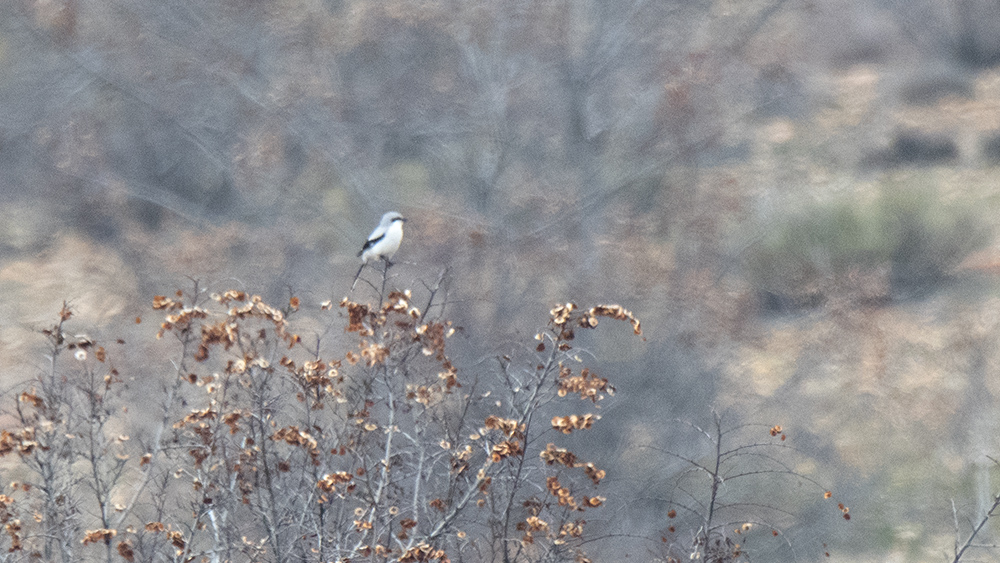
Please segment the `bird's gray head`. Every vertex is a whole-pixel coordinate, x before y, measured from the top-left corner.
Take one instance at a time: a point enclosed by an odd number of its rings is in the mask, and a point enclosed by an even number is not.
[[[395,221],[400,221],[404,222],[407,220],[399,213],[394,211],[390,211],[383,215],[380,222],[380,226],[388,228],[387,227]]]

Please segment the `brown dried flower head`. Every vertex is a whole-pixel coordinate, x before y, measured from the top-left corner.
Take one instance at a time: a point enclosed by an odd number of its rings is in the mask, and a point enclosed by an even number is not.
[[[595,403],[604,398],[603,392],[613,396],[615,389],[609,383],[607,379],[598,376],[588,368],[583,368],[579,375],[574,375],[570,368],[560,363],[558,387],[557,393],[561,398],[570,393],[578,393],[581,399],[589,399]]]
[[[82,545],[87,545],[93,543],[103,542],[107,544],[110,544],[111,539],[117,535],[117,531],[113,529],[103,529],[87,530],[84,537],[81,541]]]
[[[346,484],[352,482],[353,476],[349,473],[344,471],[324,475],[322,479],[317,482],[317,487],[328,493],[336,492],[336,486]]]
[[[575,455],[564,448],[558,448],[553,443],[548,443],[545,450],[540,452],[540,456],[548,465],[559,464],[571,468],[576,466],[577,459]]]
[[[581,415],[557,416],[552,418],[551,423],[553,428],[565,434],[571,434],[573,430],[589,429],[597,418],[592,414]]]
[[[514,438],[523,439],[523,434],[525,427],[523,424],[519,425],[514,419],[505,419],[494,415],[490,415],[485,420],[485,424],[486,428],[500,431],[509,438]]]

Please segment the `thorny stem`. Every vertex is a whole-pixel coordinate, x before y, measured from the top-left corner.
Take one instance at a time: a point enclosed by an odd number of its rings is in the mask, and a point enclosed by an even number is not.
[[[54,476],[51,472],[51,467],[46,464],[39,463],[40,467],[49,470],[42,472],[42,476],[46,495],[46,505],[47,517],[54,516],[56,503],[55,498]],[[55,387],[58,356],[62,350],[62,330],[64,322],[61,320],[57,327],[56,339],[53,343],[52,353],[50,359],[49,384],[53,390]],[[53,544],[57,539],[47,535],[45,549],[45,555],[46,559],[52,558],[54,545]],[[49,522],[55,522],[56,518],[50,518]],[[64,561],[67,555],[63,549]]]
[[[325,535],[325,525],[327,513],[327,507],[325,501],[318,503],[318,523],[316,529],[316,548],[320,561],[327,561],[326,553],[328,541]],[[312,414],[312,405],[308,404],[308,400],[314,400],[319,401],[319,395],[317,390],[317,396],[307,400],[305,413],[307,418],[307,427],[314,426]],[[318,467],[313,465],[311,471],[313,483],[320,481],[321,473]],[[314,361],[320,361],[320,356],[319,339],[317,339],[316,349],[311,351]],[[308,397],[308,390],[307,386],[303,385],[302,390],[303,395]]]
[[[427,537],[428,542],[434,540],[446,531],[454,520],[461,512],[477,491],[481,480],[477,477],[459,501],[452,509],[435,527]],[[526,403],[525,412],[521,414],[518,425],[523,423],[527,428],[534,410],[531,407],[537,398],[541,384],[556,364],[555,359],[558,346],[554,346],[553,350],[542,374],[537,380],[539,384],[535,386],[530,397]],[[477,476],[482,473],[494,463],[488,457]],[[510,557],[505,544],[505,561]],[[521,460],[523,464],[523,454]],[[511,500],[514,493],[512,491]]]
[[[381,290],[379,294],[380,301],[379,302],[380,311],[384,303],[384,299],[386,294],[385,289],[387,281],[389,269],[393,264],[388,259],[384,259],[384,266],[382,278]]]
[[[716,433],[714,440],[716,448],[715,463],[713,471],[709,472],[712,478],[711,495],[703,532],[704,544],[703,548],[708,546],[709,536],[712,529],[712,523],[714,515],[719,488],[722,483],[720,475],[720,469],[722,458],[722,438],[721,419],[717,413],[715,417]]]
[[[420,484],[424,471],[424,465],[426,457],[426,450],[423,446],[419,444],[419,441],[415,441],[419,449],[419,455],[417,469],[414,479],[414,489],[412,499],[412,509],[415,519],[418,517]],[[419,437],[422,433],[419,426],[418,426],[415,431],[416,436]],[[411,540],[410,545],[414,542]]]
[[[526,453],[522,453],[519,457],[517,467],[506,506],[503,531],[503,537],[506,539],[510,537],[509,531],[514,498],[518,492],[524,465]],[[510,552],[510,541],[504,541],[503,545],[504,563],[511,563]],[[530,429],[530,415],[528,419],[525,423],[525,436]]]
[[[520,413],[519,425],[524,424],[526,433],[535,409],[533,408],[542,387],[541,383],[547,378],[557,364],[556,360],[558,351],[558,345],[554,345],[549,357],[541,374],[536,380],[536,384],[532,390],[532,394],[526,402],[524,412]],[[446,531],[454,520],[461,512],[479,489],[480,480],[478,477],[470,486],[460,500],[452,509],[435,527],[427,537],[428,542],[434,540]],[[509,498],[508,507],[512,505],[514,496],[517,490],[517,481]],[[480,474],[492,465],[492,460],[488,458],[482,467]],[[508,508],[505,523],[505,532],[509,527],[510,510]],[[505,561],[509,561],[509,551],[505,542],[504,547],[504,555]],[[518,477],[524,462],[524,457],[522,454],[518,471]]]
[[[54,551],[57,543],[64,561],[71,561],[71,553],[65,539],[66,517],[63,510],[57,508],[59,495],[56,489],[57,472],[54,463],[52,452],[47,452],[42,448],[36,448],[33,452],[33,457],[36,467],[34,468],[41,478],[42,482],[41,489],[45,492],[44,517],[51,527],[54,524],[63,528],[62,533],[56,533],[56,528],[48,528],[54,533],[44,534],[45,540],[44,554],[46,560],[54,560]],[[57,370],[58,358],[64,349],[63,327],[69,316],[69,305],[64,301],[59,322],[48,335],[52,345],[51,350],[49,371],[47,375],[48,381],[42,380],[42,388],[46,396],[47,410],[55,410],[45,415],[49,418],[58,417],[59,404],[63,402],[58,395]],[[24,424],[28,422],[19,401],[16,408],[20,421]]]
[[[958,516],[956,507],[954,499],[951,499],[951,504],[953,516],[955,536],[954,541],[954,551],[957,557],[959,550],[959,544],[961,540],[960,535]]]
[[[432,288],[428,288],[429,294],[427,304],[421,313],[420,320],[422,323],[434,302],[437,293],[440,289],[443,281],[448,272],[449,268],[444,268],[440,273],[437,280]]]
[[[535,410],[534,405],[543,383],[558,363],[556,360],[559,349],[558,344],[553,343],[551,351],[540,376],[536,379],[532,394],[525,405],[525,411],[522,415],[518,425],[524,424],[526,437],[530,427],[532,416]],[[505,538],[509,537],[511,515],[515,496],[518,491],[525,462],[525,452],[518,458],[518,465],[508,499],[505,514],[503,532]],[[509,542],[503,542],[504,563],[510,563]]]
[[[170,417],[175,397],[183,382],[182,377],[186,370],[186,361],[190,347],[194,337],[192,331],[186,331],[181,341],[180,361],[174,364],[175,377],[172,385],[166,389],[166,396],[162,404],[162,415],[150,445],[152,450],[146,453],[150,456],[144,474],[134,486],[132,495],[124,505],[125,507],[112,522],[112,528],[119,528],[132,511],[139,498],[154,475],[159,455],[163,448],[162,440],[163,432],[170,424]],[[193,306],[197,304],[198,284],[195,280]]]
[[[396,407],[391,385],[387,376],[387,369],[383,368],[382,373],[388,392],[389,420],[388,421],[384,456],[381,463],[382,467],[378,484],[367,521],[369,525],[370,533],[374,533],[374,522],[378,508],[381,503],[383,494],[388,482],[390,459],[392,452],[392,446],[395,430],[395,421]],[[364,535],[355,546],[354,551],[360,549],[367,534]]]
[[[972,545],[973,540],[986,524],[990,518],[994,516],[994,512],[1000,507],[1000,495],[997,495],[994,499],[994,501],[987,513],[976,526],[971,533],[962,547],[956,550],[956,553],[952,563],[958,563],[967,549],[973,546]],[[957,522],[956,524],[956,533],[957,531]]]
[[[172,386],[167,389],[167,395],[162,404],[163,414],[151,442],[151,451],[146,453],[150,456],[144,475],[134,486],[132,495],[124,505],[125,507],[117,516],[113,522],[112,528],[120,528],[126,517],[130,514],[139,498],[149,483],[154,473],[158,456],[162,448],[162,437],[164,430],[169,424],[171,407],[173,406],[175,396],[182,382],[180,375],[183,369],[183,363],[177,367],[177,376]],[[189,340],[185,340],[182,354],[186,354]]]
[[[481,481],[478,477],[454,507],[435,527],[427,537],[427,541],[432,541],[445,532],[453,521],[465,507],[477,491]],[[487,459],[482,468],[484,470],[492,465],[492,459]]]
[[[108,510],[109,494],[110,485],[106,481],[100,466],[101,450],[104,446],[103,427],[104,426],[98,404],[101,399],[94,388],[93,373],[88,369],[88,374],[90,378],[90,386],[86,391],[90,409],[88,429],[88,448],[87,453],[93,481],[92,487],[100,510],[101,526],[106,529],[110,524]]]

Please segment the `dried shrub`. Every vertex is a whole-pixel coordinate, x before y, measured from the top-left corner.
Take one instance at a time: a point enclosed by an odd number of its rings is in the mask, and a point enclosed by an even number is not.
[[[639,319],[617,304],[580,308],[568,303],[554,307],[548,326],[519,358],[502,357],[493,373],[463,372],[451,359],[448,342],[457,330],[443,315],[437,287],[430,290],[421,308],[410,291],[386,291],[377,305],[341,300],[345,339],[302,338],[293,319],[309,308],[294,296],[282,310],[249,293],[233,290],[210,294],[196,283],[191,290],[154,298],[152,308],[164,316],[153,336],[176,351],[157,378],[143,370],[141,389],[131,389],[118,370],[115,350],[65,328],[74,315],[68,306],[59,312],[57,323],[42,332],[50,343],[51,369],[16,392],[8,410],[19,423],[0,429],[0,453],[32,477],[0,497],[0,514],[10,551],[57,562],[101,559],[193,561],[203,559],[278,561],[290,556],[301,561],[374,559],[418,562],[469,559],[586,560],[583,545],[592,538],[583,513],[602,509],[608,498],[596,493],[606,472],[580,455],[538,437],[555,429],[564,434],[589,431],[601,418],[593,413],[576,414],[581,406],[593,408],[614,393],[608,379],[577,363],[573,331],[594,329],[602,318],[627,322],[634,334],[641,335]],[[128,409],[129,397],[139,391],[154,408],[138,414]],[[339,309],[328,303],[313,313],[331,319]]]

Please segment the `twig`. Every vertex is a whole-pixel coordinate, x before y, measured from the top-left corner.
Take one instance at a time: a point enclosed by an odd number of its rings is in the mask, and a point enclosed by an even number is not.
[[[974,528],[972,532],[962,547],[956,551],[955,557],[951,563],[958,563],[966,550],[973,546],[972,542],[976,536],[994,514],[994,513],[1000,505],[1000,495],[997,495],[994,499],[994,501],[990,508],[980,522]],[[956,516],[956,534],[958,529]]]

